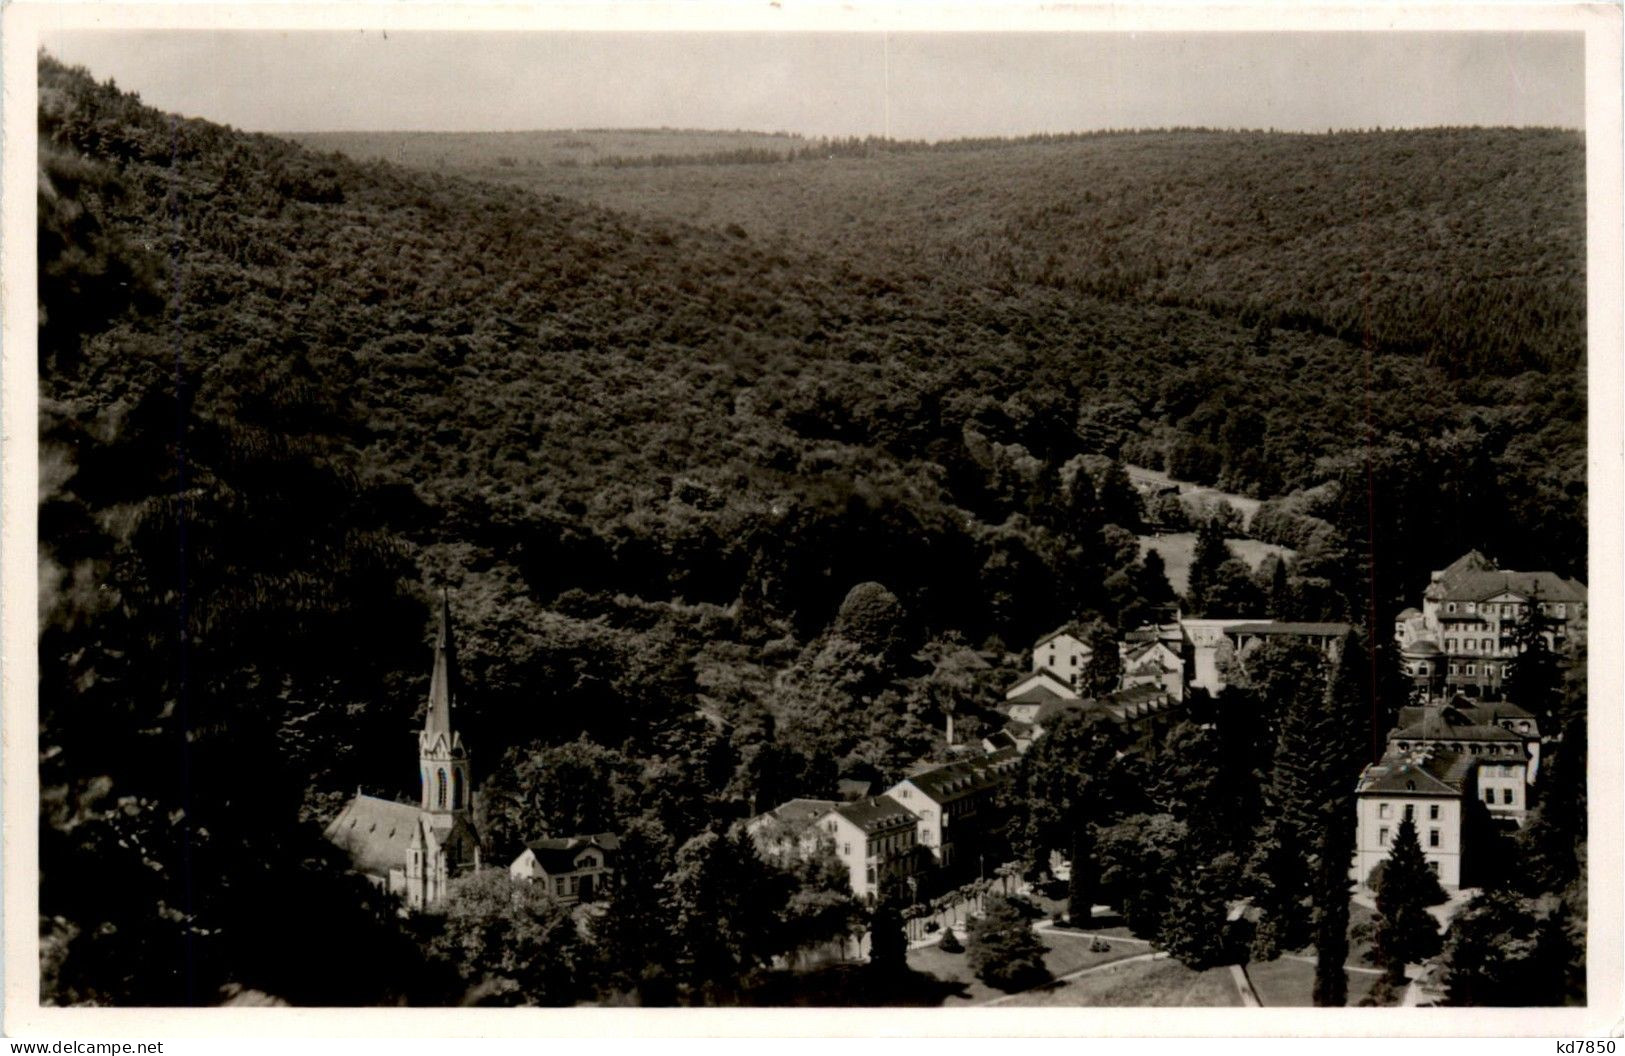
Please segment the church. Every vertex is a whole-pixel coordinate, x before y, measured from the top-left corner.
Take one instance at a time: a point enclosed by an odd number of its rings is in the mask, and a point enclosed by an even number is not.
[[[355,869],[381,888],[402,897],[408,910],[434,910],[444,902],[450,880],[480,868],[478,838],[472,822],[472,789],[469,770],[469,754],[451,723],[457,674],[448,597],[443,593],[425,725],[419,733],[420,795],[417,805],[357,793],[326,830],[327,839],[348,853]]]

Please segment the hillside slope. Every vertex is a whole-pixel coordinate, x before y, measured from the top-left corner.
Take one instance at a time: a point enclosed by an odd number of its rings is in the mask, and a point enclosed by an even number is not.
[[[1565,368],[1582,361],[1584,346],[1584,143],[1577,133],[1535,129],[1433,129],[1320,135],[1188,131],[1097,134],[1040,141],[890,149],[883,141],[838,151],[831,158],[770,164],[672,164],[582,169],[548,164],[546,155],[520,155],[521,169],[497,169],[464,138],[436,155],[440,168],[641,213],[718,226],[737,224],[756,237],[780,237],[916,281],[1039,285],[1105,297],[1208,308],[1247,323],[1261,318],[1421,355],[1453,372],[1515,373],[1526,368]],[[344,143],[358,157],[378,156],[382,137]]]

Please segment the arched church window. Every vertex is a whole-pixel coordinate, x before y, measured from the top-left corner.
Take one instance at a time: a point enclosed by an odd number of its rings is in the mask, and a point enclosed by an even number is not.
[[[443,809],[446,805],[447,797],[447,774],[444,768],[440,768],[437,772],[437,806]]]
[[[463,774],[460,769],[454,769],[452,776],[452,803],[453,809],[463,809],[464,783]]]

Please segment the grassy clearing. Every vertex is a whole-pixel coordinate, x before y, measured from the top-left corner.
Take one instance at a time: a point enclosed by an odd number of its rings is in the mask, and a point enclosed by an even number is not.
[[[953,1007],[982,1003],[1005,996],[1005,992],[988,986],[972,974],[965,954],[948,954],[933,946],[911,950],[908,955],[908,966],[916,972],[931,975],[945,984],[961,988],[947,993],[942,1004]],[[1111,946],[1109,951],[1095,952],[1090,950],[1091,939],[1077,934],[1040,932],[1047,949],[1045,963],[1054,978],[1083,969],[1111,963],[1148,952],[1148,947],[1143,944],[1108,940]]]
[[[1196,537],[1193,532],[1138,536],[1141,555],[1154,548],[1162,555],[1170,585],[1181,595],[1188,590],[1189,573],[1194,554]],[[1232,553],[1247,562],[1255,571],[1269,554],[1274,554],[1285,557],[1291,557],[1295,552],[1287,548],[1251,539],[1234,538],[1226,540]]]
[[[1247,973],[1264,1007],[1308,1007],[1313,1005],[1312,995],[1315,966],[1311,960],[1283,957],[1274,961],[1248,964]],[[1348,991],[1347,1006],[1357,1006],[1380,977],[1372,972],[1347,971]]]
[[[1197,972],[1171,959],[1127,964],[1017,995],[1000,1006],[1038,1007],[1239,1007],[1241,1003],[1227,967],[1220,967]]]

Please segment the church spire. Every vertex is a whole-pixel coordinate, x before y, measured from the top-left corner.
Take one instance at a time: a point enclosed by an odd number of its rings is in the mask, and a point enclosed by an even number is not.
[[[451,723],[451,713],[457,679],[457,670],[448,594],[443,589],[434,662],[424,729],[418,734],[420,753],[421,805],[424,810],[439,814],[460,814],[469,810],[471,791],[468,754]]]
[[[451,733],[450,715],[453,696],[453,684],[456,676],[455,663],[455,649],[451,624],[448,593],[442,588],[442,601],[424,733],[431,735]]]

